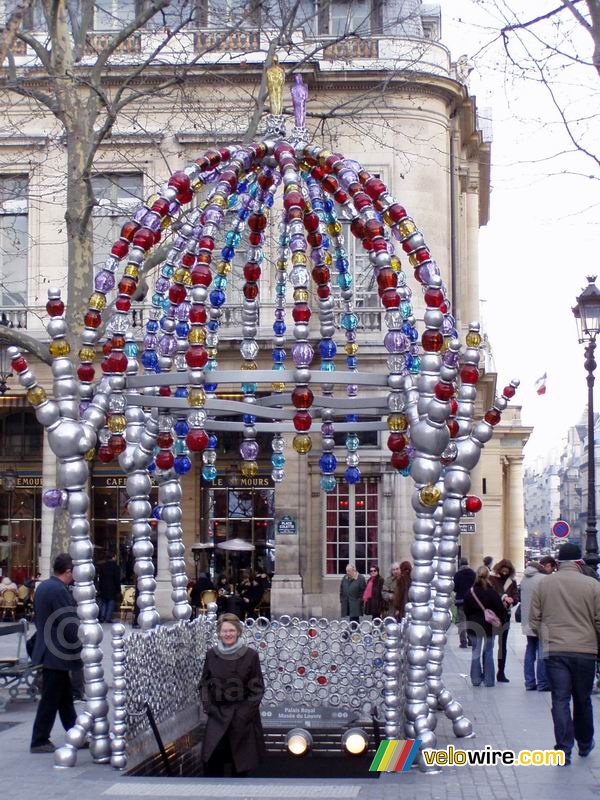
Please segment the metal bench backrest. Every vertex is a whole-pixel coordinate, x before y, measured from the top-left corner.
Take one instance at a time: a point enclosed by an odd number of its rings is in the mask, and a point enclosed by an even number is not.
[[[18,637],[16,658],[19,663],[21,660],[21,652],[26,638],[28,627],[27,620],[23,619],[17,623],[0,627],[0,636],[12,635],[16,634]],[[22,659],[26,661],[26,656]]]

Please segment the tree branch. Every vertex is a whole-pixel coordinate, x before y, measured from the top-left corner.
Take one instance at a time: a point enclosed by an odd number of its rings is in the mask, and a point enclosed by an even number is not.
[[[0,328],[0,339],[26,350],[37,357],[41,361],[49,365],[52,363],[52,358],[49,353],[46,345],[41,343],[21,330],[1,325]]]
[[[22,24],[24,15],[32,3],[32,0],[18,0],[17,4],[14,10],[10,15],[6,23],[5,27],[0,35],[0,65],[3,64],[8,52],[12,46]]]
[[[562,0],[562,5],[542,15],[523,23],[515,23],[511,25],[504,26],[501,30],[502,34],[512,31],[530,27],[544,20],[546,20],[563,11],[567,8],[571,8],[574,14],[578,15],[579,13],[574,7],[575,4],[580,2],[583,0]]]

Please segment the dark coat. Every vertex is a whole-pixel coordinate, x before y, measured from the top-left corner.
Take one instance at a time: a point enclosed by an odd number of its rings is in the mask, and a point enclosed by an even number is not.
[[[214,585],[210,578],[201,574],[191,590],[190,599],[192,606],[197,607],[200,605],[201,597],[203,592],[215,589]]]
[[[384,581],[383,577],[380,575],[373,575],[367,582],[367,587],[370,581],[373,583],[372,593],[370,598],[364,602],[364,613],[371,615],[374,617],[379,617],[382,615],[384,604],[382,592]]]
[[[207,762],[224,736],[228,736],[236,772],[252,771],[266,755],[259,708],[264,692],[264,683],[258,655],[255,650],[244,647],[230,658],[223,657],[215,647],[207,652],[200,685],[201,700],[208,719],[202,749],[202,761]]]
[[[517,605],[519,598],[519,594],[517,582],[514,578],[514,571],[507,578],[503,578],[497,575],[493,574],[489,576],[489,583],[500,596],[506,611],[506,620],[510,625],[511,612]],[[504,602],[504,597],[510,597],[513,601],[512,605]]]
[[[464,609],[465,615],[469,628],[475,631],[483,629],[487,637],[491,636],[493,632],[492,626],[488,623],[485,620],[483,611],[469,590],[465,596],[464,601]],[[493,611],[498,617],[503,625],[507,618],[506,610],[498,593],[491,587],[484,589],[479,586],[474,586],[473,590],[484,607]]]
[[[475,571],[468,566],[463,566],[458,569],[454,576],[455,605],[459,606],[463,604],[465,596],[473,585],[476,577]]]
[[[98,566],[97,573],[97,585],[98,593],[101,599],[106,601],[110,600],[117,601],[121,592],[121,571],[119,566],[115,560],[107,560]]]
[[[76,602],[65,584],[55,575],[39,584],[34,597],[34,609],[36,629],[35,641],[31,657],[32,663],[56,670],[77,670],[83,668],[80,658],[81,646],[78,636],[79,621],[76,612]]]
[[[341,580],[340,591],[341,617],[359,617],[362,612],[362,597],[366,584],[365,577],[359,574],[356,579],[352,579],[347,575]]]

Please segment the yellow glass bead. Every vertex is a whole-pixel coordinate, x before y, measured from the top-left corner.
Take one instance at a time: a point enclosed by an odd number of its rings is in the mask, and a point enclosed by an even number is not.
[[[252,371],[256,370],[257,366],[256,362],[252,361],[243,361],[240,366],[241,370]]]
[[[45,391],[41,386],[36,386],[27,391],[26,395],[27,399],[31,404],[35,406],[39,405],[46,400],[47,396]]]
[[[202,179],[198,178],[194,180],[190,184],[192,191],[196,192],[200,191],[203,187],[204,186],[204,182]]]
[[[189,270],[185,268],[181,267],[176,269],[173,275],[173,280],[178,283],[185,285],[191,285],[191,274]]]
[[[357,343],[346,343],[344,349],[345,349],[345,353],[349,356],[354,356],[358,351],[359,347]]]
[[[223,196],[216,194],[211,199],[211,204],[215,205],[222,209],[227,209],[227,200]]]
[[[437,505],[441,497],[441,491],[436,487],[432,485],[427,485],[420,490],[419,495],[421,503],[427,507],[432,507]]]
[[[130,277],[136,280],[140,279],[139,278],[139,269],[137,265],[133,264],[128,264],[124,270],[124,276]]]
[[[204,407],[206,400],[206,394],[203,388],[195,387],[190,389],[188,395],[188,402],[189,406],[194,407]]]
[[[168,229],[172,224],[172,220],[168,215],[164,217],[163,217],[160,224],[161,229],[164,230]]]
[[[305,252],[297,251],[292,254],[292,264],[297,265],[299,264],[304,266],[307,262],[307,257]]]
[[[326,266],[330,266],[333,262],[333,258],[331,252],[327,251],[324,256],[324,263]]]
[[[232,267],[231,262],[222,261],[217,265],[216,270],[217,274],[222,275],[228,275],[231,271]]]
[[[106,299],[105,295],[99,292],[95,292],[90,296],[88,305],[91,309],[98,310],[103,310],[106,306]]]
[[[312,441],[310,436],[306,434],[298,434],[294,436],[293,443],[293,447],[296,452],[300,454],[305,454],[309,452],[312,448]]]
[[[71,351],[70,345],[66,340],[62,339],[58,339],[52,342],[51,342],[48,348],[50,354],[54,357],[62,357],[68,355]]]
[[[115,434],[119,434],[124,432],[126,428],[126,417],[121,414],[114,414],[109,417],[107,422],[107,426],[111,433]]]
[[[93,461],[95,457],[95,450],[96,449],[92,448],[86,452],[84,456],[85,460],[89,462]]]
[[[328,157],[332,155],[331,151],[325,150],[324,150],[320,153],[319,157],[319,161],[321,165],[324,165]]]
[[[198,203],[198,207],[200,210],[204,210],[207,206],[208,205],[208,201],[207,199],[203,199]]]
[[[408,237],[417,231],[417,227],[412,219],[406,218],[397,223],[397,229],[400,235],[404,237]]]
[[[253,477],[257,475],[258,471],[258,467],[257,463],[252,461],[253,462],[243,462],[241,466],[241,472],[244,477]]]
[[[78,357],[81,362],[93,362],[95,358],[95,352],[94,348],[88,347],[84,347],[79,350]]]
[[[466,337],[466,343],[468,347],[478,347],[481,343],[482,339],[479,333],[470,330]]]
[[[388,427],[390,431],[397,432],[401,432],[406,430],[408,426],[408,422],[407,417],[403,414],[395,413],[397,414],[390,414],[388,417]]]
[[[206,332],[204,328],[200,327],[192,327],[188,334],[188,342],[192,345],[203,345],[206,340]]]
[[[306,289],[298,288],[293,291],[293,300],[296,302],[308,302],[309,297],[309,293]]]
[[[146,201],[146,205],[147,205],[149,209],[157,200],[161,199],[159,194],[154,193],[156,194],[151,195]]]
[[[286,185],[285,190],[285,194],[287,194],[291,192],[296,192],[300,190],[300,187],[295,183],[291,183]]]
[[[287,269],[287,260],[285,259],[281,259],[276,262],[277,269],[283,270]]]
[[[415,267],[415,268],[419,266],[419,262],[415,254],[411,254],[409,257],[409,261],[411,265],[411,266]]]
[[[286,385],[286,384],[282,382],[276,383],[278,382],[273,382],[271,385],[272,390],[276,392],[281,392],[285,391]]]
[[[333,222],[335,223],[331,223],[327,226],[327,230],[330,235],[339,235],[342,231],[342,225],[338,222]]]
[[[391,269],[397,272],[401,271],[401,264],[400,259],[396,256],[392,256],[390,260],[390,265]]]
[[[443,354],[444,353],[449,349],[451,338],[452,337],[448,336],[443,339],[443,340],[440,352]]]
[[[207,348],[207,353],[208,357],[212,359],[216,358],[218,353],[217,348]]]

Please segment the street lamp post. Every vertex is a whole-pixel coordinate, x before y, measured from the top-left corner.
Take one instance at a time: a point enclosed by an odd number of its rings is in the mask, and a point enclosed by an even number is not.
[[[588,492],[587,515],[585,550],[585,561],[591,566],[596,567],[599,561],[596,520],[595,451],[593,390],[595,381],[594,372],[596,365],[595,357],[596,337],[600,330],[600,292],[595,284],[596,276],[587,276],[588,284],[576,301],[577,305],[572,309],[578,328],[579,342],[586,345],[584,353],[585,358],[584,365],[587,372],[588,400]]]

